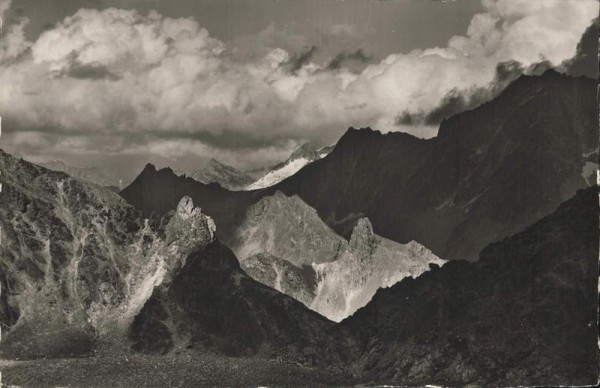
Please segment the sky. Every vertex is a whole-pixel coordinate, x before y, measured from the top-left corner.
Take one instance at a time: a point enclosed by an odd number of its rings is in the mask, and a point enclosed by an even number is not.
[[[318,146],[334,144],[349,127],[369,126],[382,132],[401,131],[425,138],[435,136],[441,119],[494,97],[512,78],[548,67],[563,69],[577,56],[583,34],[599,13],[596,0],[399,0],[395,1],[283,0],[0,0],[2,31],[0,38],[0,114],[3,124],[0,148],[33,161],[62,160],[74,166],[97,166],[130,180],[149,162],[187,172],[202,167],[211,157],[244,170],[280,162],[305,141]]]

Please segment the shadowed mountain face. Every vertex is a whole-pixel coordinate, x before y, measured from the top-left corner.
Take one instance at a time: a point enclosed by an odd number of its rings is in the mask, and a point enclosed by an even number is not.
[[[594,385],[598,375],[597,321],[598,249],[599,215],[597,186],[582,191],[559,207],[557,211],[512,237],[486,247],[476,263],[456,261],[428,272],[416,279],[406,279],[389,289],[380,290],[369,304],[340,325],[354,332],[353,338],[358,338],[355,367],[368,381],[391,382],[413,385],[431,384],[450,385],[478,384],[499,386],[530,385]]]
[[[596,82],[586,78],[573,79],[553,72],[547,72],[540,77],[522,77],[513,83],[496,99],[473,110],[459,114],[441,123],[438,137],[425,141],[400,133],[381,134],[370,130],[349,130],[329,156],[308,166],[277,187],[285,193],[296,194],[316,210],[335,229],[347,236],[354,219],[364,216],[369,218],[378,234],[398,242],[418,241],[445,259],[476,259],[479,252],[486,244],[512,234],[551,211],[585,185],[587,177],[582,176],[588,153],[598,147],[598,120],[596,98]]]
[[[2,173],[3,189],[0,198],[0,225],[2,229],[2,243],[0,247],[0,280],[2,284],[0,319],[3,329],[2,355],[22,358],[74,356],[89,353],[95,341],[118,343],[123,338],[134,318],[157,285],[169,282],[191,252],[202,249],[214,239],[214,223],[193,207],[188,199],[183,200],[175,213],[164,218],[162,224],[144,221],[136,210],[115,193],[95,185],[81,182],[63,173],[55,172],[13,157],[0,150],[0,169]]]
[[[475,259],[485,245],[509,235],[547,214],[589,182],[589,171],[593,170],[589,156],[598,146],[597,132],[598,124],[595,81],[585,78],[571,78],[549,71],[540,76],[522,76],[495,99],[473,110],[462,113],[442,122],[437,138],[423,140],[401,133],[382,134],[369,129],[347,131],[329,155],[306,166],[297,173],[274,186],[260,191],[231,193],[214,186],[201,184],[175,176],[169,169],[158,171],[149,167],[120,195],[147,215],[154,211],[162,213],[174,208],[182,195],[190,195],[220,227],[221,231],[229,233],[235,227],[234,214],[241,215],[249,205],[279,190],[288,195],[296,195],[316,210],[322,219],[339,233],[348,238],[358,218],[369,217],[376,233],[383,237],[403,243],[418,241],[444,259]]]

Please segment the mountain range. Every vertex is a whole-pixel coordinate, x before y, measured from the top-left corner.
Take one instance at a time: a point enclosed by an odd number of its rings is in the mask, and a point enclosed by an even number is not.
[[[141,354],[203,354],[208,351],[236,357],[283,358],[307,365],[347,370],[338,384],[538,385],[593,384],[598,375],[597,327],[598,235],[599,228],[598,187],[581,190],[547,216],[518,233],[484,248],[477,262],[455,261],[439,266],[433,263],[421,276],[404,278],[391,287],[378,290],[371,301],[337,325],[290,297],[257,282],[243,271],[234,253],[215,238],[215,224],[196,207],[188,196],[181,199],[175,210],[163,217],[143,220],[138,212],[109,190],[75,180],[65,174],[53,172],[1,152],[0,157],[4,186],[0,207],[3,235],[1,262],[3,291],[0,301],[0,317],[4,330],[0,353],[5,358],[73,357],[130,347]],[[357,223],[361,236],[372,236],[367,220]],[[363,245],[367,239],[355,237],[348,245]]]
[[[549,70],[539,76],[522,76],[506,88],[497,98],[470,111],[460,113],[442,122],[437,137],[425,140],[403,133],[382,134],[369,128],[358,130],[350,128],[326,157],[310,163],[293,175],[266,189],[248,192],[230,192],[214,185],[205,185],[175,175],[169,168],[158,171],[151,164],[120,194],[146,216],[152,213],[162,214],[174,208],[182,196],[189,195],[220,225],[220,232],[227,234],[235,228],[235,219],[243,215],[247,207],[278,190],[289,196],[297,195],[317,212],[326,223],[343,237],[349,238],[358,219],[368,217],[376,233],[401,244],[416,240],[444,260],[476,260],[481,249],[489,243],[503,238],[538,220],[590,182],[590,173],[598,163],[592,156],[598,146],[597,131],[596,81],[583,77],[573,78]]]
[[[215,239],[215,223],[196,208],[190,197],[183,197],[175,210],[163,217],[143,220],[138,212],[112,191],[30,163],[0,151],[0,167],[3,172],[3,194],[0,202],[1,226],[4,238],[0,250],[1,285],[0,320],[4,329],[0,352],[3,358],[26,359],[87,356],[100,349],[118,349],[124,346],[147,352],[164,352],[177,346],[200,347],[229,354],[264,354],[274,350],[294,354],[301,348],[319,344],[333,324],[295,300],[257,282],[243,272],[234,254]]]
[[[599,359],[597,340],[599,193],[592,177],[597,165],[598,129],[596,81],[547,72],[539,76],[521,76],[492,101],[443,121],[437,137],[425,140],[401,133],[383,134],[368,128],[348,130],[327,156],[312,161],[274,185],[260,189],[231,191],[214,182],[207,184],[149,164],[119,196],[109,189],[21,160],[1,151],[0,244],[0,323],[3,329],[0,357],[8,359],[92,357],[96,360],[133,352],[174,378],[180,369],[163,367],[171,357],[186,357],[198,363],[206,353],[276,363],[294,363],[315,376],[325,370],[336,376],[335,385],[438,385],[442,386],[591,385],[597,382]],[[307,379],[297,378],[295,384],[306,384]]]
[[[325,156],[334,148],[332,146],[316,149],[309,143],[305,143],[291,154],[287,160],[270,167],[261,168],[248,171],[242,171],[213,159],[202,169],[193,171],[187,174],[179,172],[176,174],[187,176],[203,184],[217,183],[222,187],[232,191],[253,190],[269,187],[294,174],[300,169],[308,164]]]

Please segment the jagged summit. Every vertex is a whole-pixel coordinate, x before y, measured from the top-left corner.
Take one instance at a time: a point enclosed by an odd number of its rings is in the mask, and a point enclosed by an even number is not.
[[[265,197],[249,207],[241,218],[230,231],[225,231],[220,235],[223,242],[232,249],[241,262],[259,253],[264,253],[284,259],[297,267],[333,260],[337,256],[340,246],[346,243],[344,239],[333,232],[319,217],[315,210],[302,201],[298,196],[288,196],[277,190],[273,195]]]
[[[351,248],[357,250],[362,250],[369,249],[378,241],[373,230],[373,227],[369,219],[364,217],[359,219],[356,226],[354,228],[350,239],[349,244]]]
[[[155,165],[151,163],[147,163],[143,169],[141,173],[153,173],[157,172],[157,169]]]

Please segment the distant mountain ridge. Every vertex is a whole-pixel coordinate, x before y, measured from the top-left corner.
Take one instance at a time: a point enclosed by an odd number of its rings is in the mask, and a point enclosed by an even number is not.
[[[189,175],[192,179],[205,184],[216,183],[229,190],[241,190],[255,181],[254,177],[239,170],[231,166],[222,163],[212,158],[204,169],[192,171]]]
[[[326,156],[333,148],[333,146],[323,147],[317,150],[309,143],[305,143],[293,152],[287,160],[270,167],[266,167],[249,171],[242,171],[231,166],[225,164],[215,159],[211,159],[203,169],[193,171],[189,173],[181,172],[177,172],[178,175],[185,175],[201,183],[207,184],[216,183],[222,187],[232,191],[253,190],[269,187],[292,175],[307,164]]]
[[[473,110],[461,113],[443,121],[437,137],[423,140],[401,133],[382,134],[371,129],[349,130],[341,139],[328,157],[311,164],[272,189],[295,194],[317,210],[323,219],[337,231],[348,237],[357,218],[368,217],[379,235],[400,242],[419,241],[443,259],[475,259],[484,246],[517,231],[546,214],[589,183],[584,173],[588,153],[598,149],[598,120],[596,98],[596,82],[587,78],[572,78],[548,71],[540,76],[523,76],[511,84],[495,99]]]
[[[45,162],[39,164],[51,170],[64,172],[75,178],[104,187],[114,188],[114,191],[118,191],[124,188],[123,180],[111,174],[96,167],[79,167],[71,166],[60,160],[55,160],[53,161]]]

